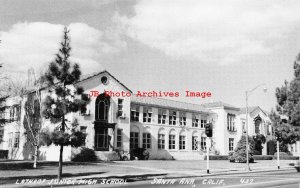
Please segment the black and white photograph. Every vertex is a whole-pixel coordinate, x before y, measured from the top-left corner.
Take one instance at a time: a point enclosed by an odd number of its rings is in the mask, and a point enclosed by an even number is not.
[[[296,0],[114,0],[0,0],[0,187],[16,188],[27,187],[78,187],[174,188],[216,188],[247,187],[269,188],[273,187],[300,188],[300,1]]]

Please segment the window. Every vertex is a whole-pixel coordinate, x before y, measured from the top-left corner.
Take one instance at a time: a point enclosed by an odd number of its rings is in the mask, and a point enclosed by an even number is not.
[[[118,102],[118,108],[117,117],[119,117],[123,116],[123,99],[120,99],[119,97]]]
[[[158,149],[165,149],[165,135],[163,134],[158,134]]]
[[[149,107],[144,107],[143,110],[143,122],[146,122],[151,123],[152,111],[153,110]]]
[[[255,120],[255,132],[256,134],[260,134],[260,129],[261,121],[262,120],[259,119]]]
[[[0,127],[0,144],[3,140],[4,131],[3,127]]]
[[[198,115],[194,114],[193,113],[192,123],[192,127],[198,127],[199,125],[199,119]]]
[[[158,109],[158,124],[166,124],[166,121],[167,113],[165,109]]]
[[[169,148],[170,150],[174,150],[175,148],[175,135],[170,134],[169,137]]]
[[[131,121],[139,121],[139,106],[132,106],[131,111]]]
[[[192,149],[193,151],[197,151],[198,149],[198,136],[192,136]]]
[[[169,125],[176,125],[176,111],[170,111],[169,118]]]
[[[180,112],[179,118],[180,124],[180,126],[186,126],[186,113],[184,112]]]
[[[117,129],[117,147],[122,147],[122,134],[123,130],[121,129]]]
[[[89,105],[87,104],[82,106],[81,106],[80,110],[80,114],[83,115],[89,115],[90,114]],[[89,95],[87,94],[82,94],[81,97],[82,100],[87,101],[89,100]]]
[[[15,134],[14,146],[15,148],[19,148],[20,134],[21,133],[17,132]]]
[[[205,128],[206,123],[207,125],[207,120],[205,119],[201,119],[201,128]]]
[[[80,132],[84,133],[86,136],[86,134],[87,130],[86,132],[87,128],[86,126],[80,126]],[[83,139],[84,143],[83,141],[83,145],[84,147],[86,145],[85,141],[86,137],[84,138]]]
[[[149,149],[150,147],[151,149],[151,134],[149,133],[143,133],[143,148]]]
[[[108,128],[97,128],[95,131],[96,141],[95,139],[96,145],[96,150],[107,151],[109,150],[109,143]]]
[[[206,149],[206,137],[201,137],[201,143],[200,141],[201,149],[205,151]]]
[[[235,115],[233,114],[227,114],[227,129],[230,131],[236,131],[235,124]]]
[[[20,119],[21,112],[20,109],[21,111],[20,105],[14,105],[10,107],[10,121],[19,121]]]
[[[134,149],[139,147],[139,133],[137,132],[130,132],[130,149]]]
[[[95,113],[95,117],[96,115],[95,119],[97,120],[104,121],[108,121],[108,114],[110,101],[109,103],[109,97],[105,97],[105,96],[106,95],[102,94],[98,96],[96,100]]]
[[[244,121],[242,121],[242,132],[245,133],[246,133],[246,122]]]
[[[185,150],[185,136],[184,135],[180,135],[179,138],[179,150]]]
[[[8,147],[11,148],[12,146],[13,133],[11,132],[7,135],[9,135],[8,143]]]
[[[229,151],[233,151],[234,149],[234,138],[229,138]]]

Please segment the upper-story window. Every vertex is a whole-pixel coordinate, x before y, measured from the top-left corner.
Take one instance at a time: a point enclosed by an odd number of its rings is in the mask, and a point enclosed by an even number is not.
[[[118,100],[118,110],[117,115],[118,117],[123,116],[123,102],[124,100],[120,98]]]
[[[14,105],[10,107],[10,120],[13,121],[19,121],[21,116],[20,117],[21,113],[21,109],[20,105]]]
[[[179,121],[181,126],[186,126],[186,113],[184,112],[180,112],[179,117]]]
[[[166,124],[167,113],[166,109],[158,109],[158,124]]]
[[[139,121],[139,106],[132,106],[131,109],[131,121]]]
[[[170,111],[169,116],[169,125],[176,125],[176,111]]]
[[[203,116],[203,119],[201,116],[201,128],[205,128],[205,126],[207,123],[207,118],[206,120]]]
[[[152,113],[152,108],[148,107],[143,107],[143,122],[146,122],[151,123]]]
[[[227,114],[227,129],[230,131],[236,131],[235,124],[235,114],[229,114],[231,113]]]
[[[104,121],[108,121],[108,114],[110,101],[109,100],[109,96],[107,96],[103,94],[102,94],[98,96],[96,100],[95,111],[95,119],[98,120]]]
[[[199,125],[199,116],[197,114],[193,114],[192,121],[192,127],[198,127]]]

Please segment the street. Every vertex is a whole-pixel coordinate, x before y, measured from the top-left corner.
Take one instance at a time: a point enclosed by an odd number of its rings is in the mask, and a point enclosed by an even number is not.
[[[163,179],[157,178],[153,178],[152,180],[131,182],[127,184],[95,185],[95,187],[140,187],[147,188],[153,187],[157,188],[164,187],[196,187],[200,188],[205,187],[229,187],[262,187],[260,188],[269,187],[277,187],[296,188],[300,188],[300,173],[296,172],[293,170],[288,170],[286,171],[262,172],[257,173],[237,174],[223,175],[203,177],[183,178],[170,179],[164,178]]]

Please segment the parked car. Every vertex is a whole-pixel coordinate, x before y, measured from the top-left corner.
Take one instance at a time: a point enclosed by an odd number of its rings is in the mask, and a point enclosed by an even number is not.
[[[134,148],[136,149],[132,149],[130,152],[130,159],[133,160],[137,159],[140,160],[148,160],[149,158],[149,152],[144,148]]]

